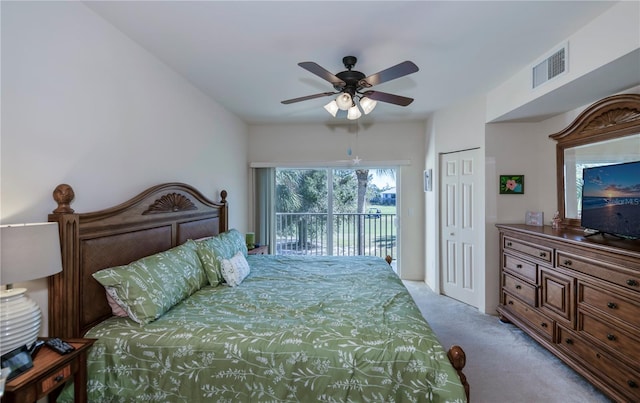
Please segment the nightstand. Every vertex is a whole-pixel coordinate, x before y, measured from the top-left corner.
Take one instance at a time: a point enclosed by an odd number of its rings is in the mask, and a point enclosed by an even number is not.
[[[87,403],[86,385],[87,381],[86,365],[87,351],[94,343],[96,339],[80,339],[63,339],[76,348],[73,352],[64,355],[60,355],[46,346],[43,346],[33,361],[33,367],[5,384],[5,389],[2,403],[33,403],[46,396],[57,398],[64,384],[73,378],[75,402]]]
[[[249,255],[259,255],[268,254],[268,245],[261,245],[247,251]]]

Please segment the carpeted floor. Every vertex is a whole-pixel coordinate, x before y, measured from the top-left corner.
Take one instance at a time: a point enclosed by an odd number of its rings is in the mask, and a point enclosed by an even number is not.
[[[427,320],[445,348],[458,343],[466,352],[467,362],[464,372],[470,384],[470,399],[472,403],[535,403],[539,402],[552,403],[584,403],[611,402],[605,396],[578,374],[512,324],[504,324],[495,316],[482,314],[475,308],[445,296],[437,295],[423,282],[405,281],[407,287]]]

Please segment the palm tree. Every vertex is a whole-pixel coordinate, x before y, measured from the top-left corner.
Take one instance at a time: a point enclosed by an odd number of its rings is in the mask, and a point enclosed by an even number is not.
[[[360,235],[365,233],[364,229],[365,219],[364,221],[366,190],[367,192],[368,184],[370,178],[369,169],[356,169],[355,172],[357,179],[357,211],[360,217],[358,225],[358,255],[364,255],[364,237]],[[386,175],[387,176],[395,177],[395,170],[388,168],[376,169],[376,174],[382,176]]]

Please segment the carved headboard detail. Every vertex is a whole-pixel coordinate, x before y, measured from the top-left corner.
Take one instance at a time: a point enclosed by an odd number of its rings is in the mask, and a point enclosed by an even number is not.
[[[70,207],[75,191],[67,184],[57,186],[52,195],[58,206],[49,217],[49,221],[58,222],[61,240],[63,271],[49,278],[49,333],[58,337],[68,338],[81,337],[92,326],[111,316],[111,310],[106,301],[104,289],[91,275],[97,271],[109,267],[127,264],[133,261],[177,246],[188,240],[214,235],[228,230],[227,192],[222,190],[220,203],[211,201],[194,188],[183,183],[168,183],[151,187],[130,200],[111,208],[94,212],[78,214]]]

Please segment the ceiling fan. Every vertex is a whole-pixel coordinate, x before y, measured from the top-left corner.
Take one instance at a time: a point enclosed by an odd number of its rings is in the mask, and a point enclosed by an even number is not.
[[[325,109],[335,117],[339,110],[346,110],[348,119],[356,119],[360,117],[361,113],[356,104],[356,99],[364,112],[368,114],[376,106],[376,100],[401,106],[408,106],[414,99],[369,89],[373,86],[417,72],[418,68],[412,61],[405,61],[367,77],[360,71],[352,70],[357,62],[356,56],[345,56],[342,61],[347,70],[340,72],[335,75],[314,62],[302,62],[298,65],[332,84],[336,92],[325,92],[281,101],[284,105],[332,95],[339,94],[337,98],[326,105]]]

